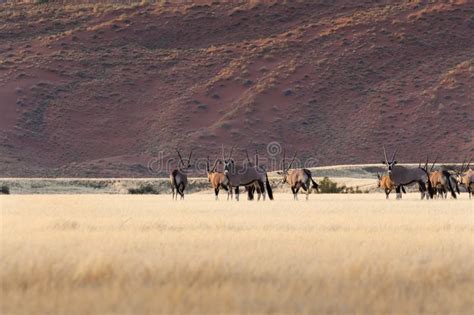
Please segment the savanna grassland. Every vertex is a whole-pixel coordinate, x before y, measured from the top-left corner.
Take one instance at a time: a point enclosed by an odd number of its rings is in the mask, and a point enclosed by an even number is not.
[[[382,194],[344,195],[311,195],[309,201],[292,202],[290,194],[277,194],[275,202],[215,202],[210,194],[191,194],[182,202],[172,202],[170,196],[90,195],[14,195],[1,197],[1,248],[0,271],[2,314],[125,314],[192,313],[196,314],[237,313],[317,313],[466,314],[474,312],[474,278],[473,204],[464,193],[459,200],[418,201],[418,194],[407,194],[402,201],[386,200]]]

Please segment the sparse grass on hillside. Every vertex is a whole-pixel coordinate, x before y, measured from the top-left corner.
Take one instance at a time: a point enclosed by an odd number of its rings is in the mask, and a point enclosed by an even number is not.
[[[317,159],[322,166],[337,163],[362,163],[380,159],[382,142],[389,148],[400,144],[403,161],[416,162],[430,152],[435,139],[437,145],[449,148],[441,158],[454,161],[465,155],[472,155],[474,144],[470,132],[453,132],[453,126],[473,126],[473,120],[469,106],[473,101],[473,77],[472,5],[467,1],[435,2],[405,1],[359,2],[347,0],[337,0],[327,4],[317,1],[261,1],[246,3],[239,1],[210,1],[204,4],[179,1],[138,1],[64,2],[51,0],[46,4],[0,2],[0,97],[3,107],[0,123],[6,131],[0,135],[0,173],[4,176],[121,177],[146,177],[146,161],[157,152],[171,153],[176,145],[196,148],[196,155],[205,156],[225,143],[235,143],[243,147],[250,144],[263,152],[268,141],[274,141]]]

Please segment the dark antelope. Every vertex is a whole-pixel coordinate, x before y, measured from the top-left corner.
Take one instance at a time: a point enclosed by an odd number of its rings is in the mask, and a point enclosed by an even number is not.
[[[414,169],[410,169],[402,166],[397,165],[395,158],[397,151],[396,149],[392,156],[391,160],[388,160],[386,153],[385,147],[383,147],[384,155],[385,159],[382,163],[387,166],[389,178],[390,177],[396,187],[397,199],[401,199],[401,186],[412,185],[410,184],[418,183],[421,194],[421,199],[426,198],[433,198],[433,192],[428,173],[426,170],[420,167]]]
[[[173,170],[170,174],[170,181],[172,192],[172,198],[177,200],[178,194],[182,197],[179,199],[184,199],[184,191],[188,183],[186,171],[192,167],[190,163],[192,155],[192,149],[189,155],[188,159],[186,163],[183,160],[179,150],[175,149],[178,155],[180,160],[178,164],[178,168]]]
[[[253,165],[246,165],[238,166],[232,158],[232,154],[235,147],[235,144],[231,150],[228,158],[225,157],[224,147],[222,147],[222,159],[224,162],[224,173],[227,177],[229,181],[229,189],[235,188],[236,198],[237,202],[239,199],[239,186],[259,185],[257,187],[259,188],[264,200],[267,192],[270,200],[273,200],[273,195],[271,187],[269,183],[267,173],[265,169],[259,166]]]
[[[456,171],[456,173],[455,177],[458,183],[464,187],[467,191],[470,199],[473,193],[474,195],[474,171],[470,169],[470,165],[472,158],[471,158],[468,163],[466,167],[465,165],[466,159],[464,160],[460,170]]]
[[[307,169],[302,168],[294,169],[290,169],[296,157],[296,152],[291,161],[285,169],[285,161],[286,155],[284,150],[283,157],[282,166],[283,170],[276,173],[282,176],[282,183],[288,183],[291,189],[293,194],[294,200],[298,200],[298,192],[301,187],[306,193],[306,200],[308,200],[309,194],[312,189],[318,190],[318,184],[313,180],[311,171]]]
[[[216,160],[211,170],[210,165],[209,156],[207,159],[207,169],[206,167],[208,179],[215,193],[215,199],[218,200],[218,196],[219,194],[220,188],[222,188],[227,191],[229,190],[228,187],[228,180],[224,173],[216,171],[217,165],[222,162],[221,161],[217,159]],[[226,199],[229,199],[229,194],[228,192],[228,198]]]
[[[260,200],[261,196],[262,195],[258,184],[256,183],[252,184],[244,187],[247,192],[247,199],[250,200],[254,200],[254,196],[255,192],[256,192],[258,196],[258,200]],[[252,163],[249,157],[248,152],[246,149],[245,151],[247,159],[247,162],[249,166],[252,166]],[[255,166],[258,167],[258,153],[256,149],[255,154]]]

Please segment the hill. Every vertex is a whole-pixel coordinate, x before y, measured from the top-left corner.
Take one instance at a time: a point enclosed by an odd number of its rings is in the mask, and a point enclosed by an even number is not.
[[[276,141],[291,152],[297,150],[303,160],[310,158],[318,165],[372,163],[382,159],[382,144],[393,150],[399,144],[399,161],[415,162],[438,153],[442,161],[458,161],[474,153],[474,117],[472,105],[474,100],[474,5],[468,1],[435,2],[417,1],[363,1],[339,0],[328,6],[325,1],[263,1],[235,2],[202,1],[192,4],[163,1],[159,3],[142,2],[129,4],[57,2],[0,4],[0,86],[0,176],[83,176],[87,177],[156,176],[146,169],[150,159],[174,157],[175,146],[187,152],[192,146],[199,157],[218,154],[221,144],[265,152],[268,143]]]

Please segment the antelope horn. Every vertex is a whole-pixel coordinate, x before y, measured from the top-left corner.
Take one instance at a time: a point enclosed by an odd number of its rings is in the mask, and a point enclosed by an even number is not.
[[[295,152],[293,157],[289,165],[287,170],[289,170],[291,167],[296,157],[297,152]]]
[[[471,157],[468,162],[467,166],[466,167],[466,171],[469,170],[470,164],[472,160],[472,157]]]
[[[464,171],[465,165],[467,161],[467,155],[463,160],[463,162],[461,168],[461,173]]]
[[[255,163],[257,167],[258,165],[258,153],[256,148],[255,150]]]
[[[222,160],[225,161],[225,153],[224,146],[222,143]]]
[[[388,165],[388,160],[386,152],[385,146],[383,146],[384,155],[385,159],[385,161]]]
[[[437,154],[433,163],[430,169],[430,171],[431,173],[437,161],[439,154]]]
[[[286,149],[283,149],[283,154],[282,167],[283,171],[286,171],[285,166],[286,153]]]
[[[210,172],[210,163],[209,154],[207,157],[206,168],[207,166],[207,171]]]
[[[425,164],[425,167],[424,167],[427,172],[428,169],[428,160],[429,162],[428,158],[428,154],[427,156]]]
[[[391,161],[392,163],[395,159],[395,157],[398,150],[398,146],[397,146],[392,156]]]
[[[190,164],[191,158],[192,157],[193,149],[191,149],[188,160],[188,164]]]
[[[183,166],[184,164],[184,163],[181,155],[178,149],[176,149],[176,151],[180,159],[180,162]]]
[[[251,164],[251,162],[248,154],[248,150],[246,149],[245,151],[248,163]]]
[[[216,171],[215,170],[219,161],[218,157],[217,159],[218,156],[216,156],[216,159],[213,166],[212,171]]]

